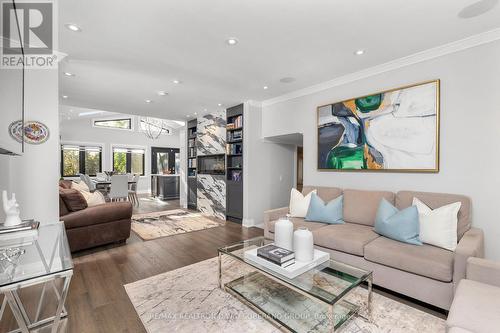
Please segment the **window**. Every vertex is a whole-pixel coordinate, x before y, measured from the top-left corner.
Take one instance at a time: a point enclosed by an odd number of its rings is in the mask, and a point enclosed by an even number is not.
[[[129,173],[144,175],[145,157],[145,153],[144,149],[121,148],[117,147],[113,149],[113,170],[118,173],[124,174]]]
[[[122,119],[112,119],[94,120],[93,123],[94,127],[114,128],[115,129],[126,129],[131,130],[132,128],[132,119],[130,118],[126,118]]]
[[[61,173],[62,177],[74,177],[80,174],[86,174],[90,176],[94,176],[102,170],[102,152],[101,147],[94,146],[61,145]]]

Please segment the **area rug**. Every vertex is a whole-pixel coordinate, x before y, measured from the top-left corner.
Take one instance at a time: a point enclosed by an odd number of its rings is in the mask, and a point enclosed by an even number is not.
[[[218,287],[218,268],[217,257],[185,267],[125,285],[127,293],[145,328],[149,333],[164,332],[203,332],[218,333],[249,332],[270,333],[281,332],[281,328],[272,324],[235,298]],[[446,326],[444,320],[373,292],[372,311],[370,315],[363,310],[340,328],[339,332],[350,333],[372,333],[389,332],[422,333],[445,332]],[[250,273],[240,286],[240,292],[252,297],[256,300],[261,308],[265,307],[272,312],[273,306],[276,311],[290,310],[290,317],[298,331],[311,332],[328,332],[328,317],[324,316],[326,309],[320,304],[282,286],[260,274]],[[230,280],[252,271],[248,266],[224,256],[224,277]],[[313,328],[302,326],[303,318],[313,318],[317,321]],[[359,287],[353,297],[366,297],[367,290]],[[229,276],[227,272],[234,272],[235,276]],[[269,279],[267,286],[262,279]],[[276,295],[281,301],[276,302]]]
[[[132,229],[142,240],[148,240],[190,232],[217,227],[224,225],[224,221],[212,219],[197,212],[191,212],[179,209],[173,210],[132,215]]]

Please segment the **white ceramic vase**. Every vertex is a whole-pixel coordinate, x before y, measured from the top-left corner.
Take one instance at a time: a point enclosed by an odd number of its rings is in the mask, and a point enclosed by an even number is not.
[[[275,225],[275,245],[288,250],[293,251],[293,223],[287,218],[280,218]]]
[[[311,232],[306,228],[302,227],[297,229],[294,233],[293,242],[294,244],[295,260],[303,262],[308,262],[313,260],[314,256],[313,236]]]

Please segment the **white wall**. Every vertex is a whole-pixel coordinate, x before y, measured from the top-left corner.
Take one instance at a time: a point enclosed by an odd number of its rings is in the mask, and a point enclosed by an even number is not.
[[[172,131],[172,135],[162,135],[159,139],[155,140],[146,137],[144,133],[136,131],[122,130],[93,127],[91,118],[75,118],[61,121],[61,142],[65,143],[96,144],[102,146],[102,171],[113,170],[112,161],[112,146],[124,146],[134,148],[142,148],[146,149],[145,156],[145,176],[141,177],[138,188],[138,192],[150,192],[151,160],[151,147],[157,147],[180,148],[179,130]],[[137,119],[134,128],[137,128]]]
[[[304,184],[334,186],[346,188],[400,190],[404,189],[465,194],[472,198],[473,205],[473,225],[484,229],[486,240],[486,257],[500,260],[500,226],[498,210],[500,179],[498,172],[500,163],[500,111],[498,101],[500,93],[500,41],[491,43],[447,55],[304,96],[263,107],[262,132],[263,137],[298,132],[304,132]],[[395,173],[317,172],[316,106],[431,79],[441,79],[440,173],[436,174]]]
[[[56,69],[48,70],[35,69],[26,71],[25,82],[25,119],[43,122],[50,129],[50,136],[47,142],[39,145],[25,145],[25,152],[22,156],[12,157],[1,156],[0,161],[0,189],[7,189],[15,193],[21,210],[21,218],[34,218],[43,223],[51,223],[59,220],[58,193],[59,165],[58,161],[59,131],[58,106],[58,73]]]
[[[295,160],[294,155],[296,147],[292,145],[288,145],[266,142],[262,139],[262,108],[251,102],[244,103],[244,150],[243,173],[244,189],[244,211],[243,224],[246,226],[254,226],[263,224],[263,212],[272,208],[288,206],[290,189],[292,188],[295,176],[294,171]]]

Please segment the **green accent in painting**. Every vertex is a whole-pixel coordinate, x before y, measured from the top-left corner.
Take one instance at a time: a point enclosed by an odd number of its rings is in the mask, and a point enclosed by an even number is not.
[[[373,95],[355,99],[355,103],[358,109],[363,113],[367,113],[371,111],[377,110],[380,106],[382,102],[383,96],[382,94],[375,94],[377,95]]]
[[[328,168],[337,169],[366,169],[366,165],[364,157],[364,151],[363,146],[352,147],[344,146],[339,146],[332,149],[328,157],[327,166]]]

